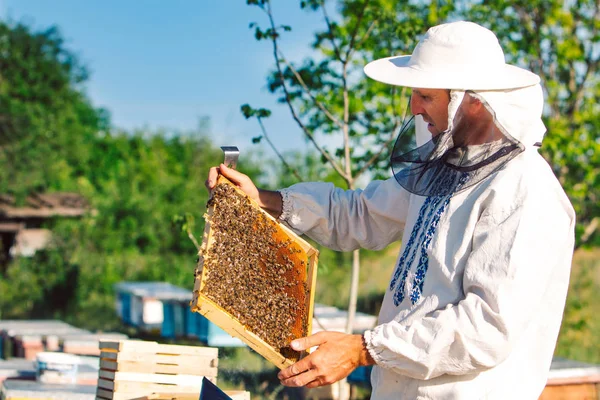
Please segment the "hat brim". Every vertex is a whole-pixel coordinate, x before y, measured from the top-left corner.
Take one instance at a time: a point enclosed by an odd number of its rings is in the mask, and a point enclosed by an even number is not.
[[[392,85],[416,88],[468,90],[503,90],[520,88],[534,85],[540,82],[539,76],[529,71],[506,63],[498,70],[494,71],[467,65],[460,69],[450,67],[439,69],[421,69],[409,64],[411,55],[382,58],[371,62],[364,67],[364,71],[367,76],[377,81]]]

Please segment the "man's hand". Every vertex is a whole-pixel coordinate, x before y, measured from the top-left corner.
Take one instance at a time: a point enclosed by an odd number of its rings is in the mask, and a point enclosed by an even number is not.
[[[373,365],[374,362],[364,345],[362,335],[352,335],[336,332],[323,331],[307,337],[295,340],[291,343],[291,347],[299,352],[315,346],[319,346],[315,351],[288,368],[279,372],[278,377],[283,385],[294,387],[305,386],[309,388],[332,384],[346,377],[357,367],[363,365]]]
[[[209,192],[213,190],[216,185],[219,174],[227,178],[253,200],[257,202],[259,206],[266,210],[273,216],[277,218],[281,215],[283,206],[280,192],[258,189],[250,178],[246,175],[234,169],[227,167],[224,163],[219,166],[210,168],[207,180],[205,181],[205,185]]]
[[[229,179],[233,184],[237,186],[252,199],[259,202],[259,191],[250,178],[246,175],[234,169],[228,167],[224,164],[222,164],[218,167],[214,167],[210,168],[207,180],[206,179],[205,185],[210,192],[216,186],[218,175],[220,174]]]

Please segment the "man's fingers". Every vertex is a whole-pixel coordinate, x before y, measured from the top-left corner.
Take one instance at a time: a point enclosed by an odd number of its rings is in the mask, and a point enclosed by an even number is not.
[[[219,168],[215,167],[213,167],[209,169],[208,177],[206,181],[205,180],[205,185],[210,192],[215,186],[218,178],[219,172]]]
[[[242,184],[245,179],[248,179],[248,177],[242,173],[234,169],[228,167],[224,164],[219,165],[219,170],[221,174],[230,180],[230,181],[239,186]]]
[[[327,332],[322,331],[315,334],[311,335],[307,337],[296,339],[291,342],[291,346],[294,350],[299,351],[303,351],[315,346],[318,346],[327,341]]]
[[[282,382],[307,371],[311,369],[312,365],[310,358],[310,356],[304,358],[287,368],[283,370],[278,373],[278,377]]]
[[[280,381],[282,385],[290,387],[301,387],[306,385],[312,382],[318,382],[318,373],[316,369],[309,369],[309,370],[291,377],[287,379],[284,379]]]
[[[221,174],[227,178],[233,183],[240,186],[243,180],[248,178],[247,176],[239,172],[234,169],[228,167],[224,164],[222,164],[218,167],[213,167],[209,169],[208,177],[206,181],[205,180],[205,185],[209,191],[215,187],[219,174]]]

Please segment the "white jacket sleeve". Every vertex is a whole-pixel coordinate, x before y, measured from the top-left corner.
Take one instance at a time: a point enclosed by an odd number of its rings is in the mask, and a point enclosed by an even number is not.
[[[380,249],[401,238],[407,214],[410,194],[392,178],[384,181],[373,181],[363,190],[343,190],[330,183],[300,183],[280,191],[283,199],[283,212],[280,218],[296,231],[305,234],[319,243],[334,250],[349,251],[357,248]]]
[[[365,333],[367,348],[378,365],[403,375],[418,379],[430,379],[444,374],[461,375],[485,370],[496,366],[508,357],[531,320],[551,303],[556,305],[551,312],[562,315],[574,243],[574,213],[565,195],[559,196],[537,186],[528,191],[525,199],[510,199],[514,193],[494,193],[488,199],[491,205],[485,209],[475,227],[472,243],[472,250],[466,262],[462,284],[464,297],[461,301],[430,313],[411,323],[396,320],[380,325]],[[500,197],[500,201],[494,201],[494,197]]]

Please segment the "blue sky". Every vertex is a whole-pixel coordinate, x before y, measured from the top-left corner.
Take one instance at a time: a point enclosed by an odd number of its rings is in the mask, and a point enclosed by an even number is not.
[[[235,144],[243,151],[251,147],[251,137],[260,133],[257,121],[246,121],[239,111],[240,104],[249,103],[256,107],[272,108],[274,114],[266,123],[269,133],[280,149],[308,148],[285,106],[276,104],[275,99],[265,88],[266,76],[273,64],[270,42],[257,42],[248,26],[253,20],[265,27],[267,18],[258,8],[247,6],[244,0],[172,0],[168,2],[156,0],[135,1],[131,0],[0,0],[0,16],[5,19],[24,22],[38,30],[54,25],[59,27],[69,49],[76,52],[91,71],[91,78],[87,85],[87,93],[95,105],[107,108],[111,112],[113,125],[130,130],[147,127],[185,130],[195,128],[203,115],[210,117],[212,135],[216,145]],[[283,37],[282,48],[288,58],[299,60],[310,53],[309,44],[315,31],[322,28],[321,15],[300,10],[296,0],[273,0],[273,9],[278,23],[291,25],[294,30]]]

